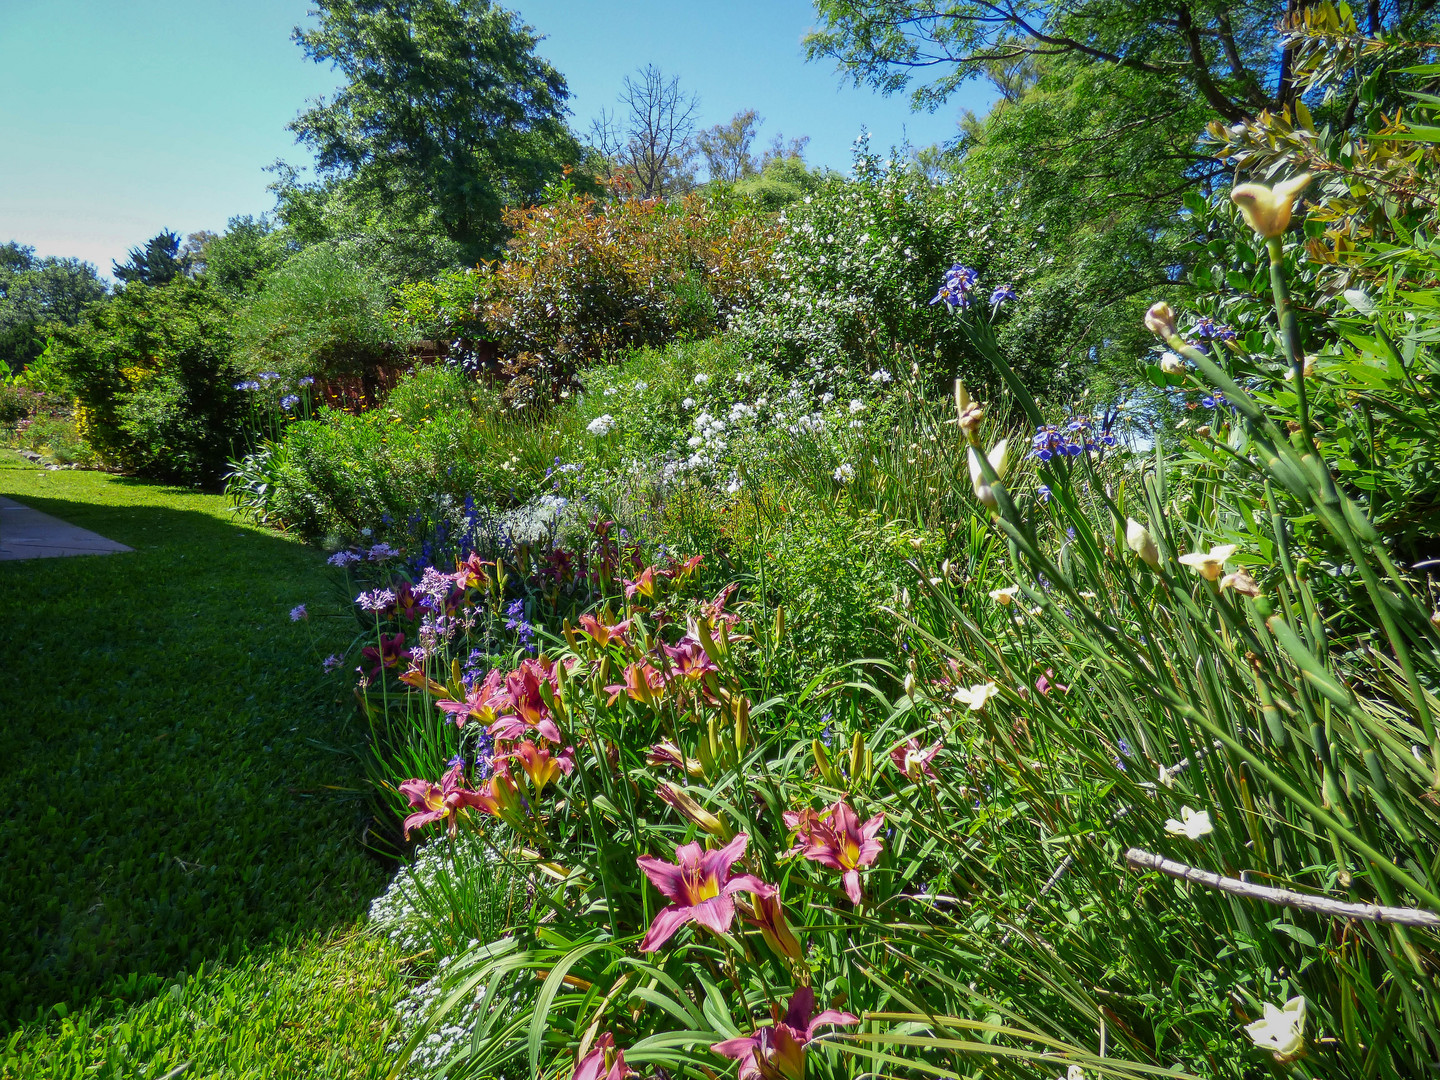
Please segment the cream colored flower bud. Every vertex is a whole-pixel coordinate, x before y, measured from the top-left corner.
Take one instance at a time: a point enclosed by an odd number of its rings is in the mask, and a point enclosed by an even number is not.
[[[1318,358],[1317,354],[1306,354],[1303,358],[1303,374],[1305,378],[1309,378],[1313,376]],[[1288,381],[1293,381],[1295,377],[1295,372],[1293,366],[1285,372],[1284,378]]]
[[[1260,595],[1260,590],[1258,584],[1245,569],[1241,568],[1235,572],[1224,575],[1220,580],[1219,585],[1220,592],[1230,587],[1237,593],[1254,599]]]
[[[1158,547],[1148,529],[1133,518],[1127,518],[1126,539],[1127,546],[1144,562],[1152,568],[1158,568],[1160,560]]]
[[[1202,425],[1196,428],[1196,436],[1200,438],[1209,438],[1213,432],[1209,425]]]
[[[983,473],[979,456],[975,448],[972,446],[967,449],[969,468],[973,491],[977,499],[992,509],[997,508],[998,502]],[[1008,465],[1008,440],[1002,440],[986,454],[988,459],[998,478],[1004,479]]]
[[[1243,216],[1252,229],[1263,238],[1270,239],[1281,236],[1289,226],[1295,198],[1311,180],[1310,173],[1303,173],[1271,187],[1262,184],[1248,183],[1236,186],[1231,193],[1231,199],[1240,209]]]
[[[1175,353],[1167,351],[1162,354],[1160,365],[1161,371],[1168,375],[1183,375],[1187,370],[1185,362]]]
[[[1174,311],[1168,303],[1162,301],[1154,303],[1148,310],[1144,319],[1145,325],[1150,331],[1165,340],[1176,333],[1176,317]]]

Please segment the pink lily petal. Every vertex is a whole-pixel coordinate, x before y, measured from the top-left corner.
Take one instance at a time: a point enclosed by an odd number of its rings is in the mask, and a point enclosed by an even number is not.
[[[699,860],[700,875],[702,879],[713,875],[718,879],[724,879],[735,862],[742,857],[748,844],[749,836],[745,833],[739,833],[723,848],[703,853]],[[683,862],[685,848],[676,850]],[[698,847],[698,845],[687,845],[687,847]]]
[[[850,1013],[836,1010],[824,1010],[813,1018],[804,1028],[805,1036],[807,1041],[814,1037],[815,1029],[823,1024],[851,1026],[860,1023],[860,1018]]]
[[[860,905],[863,895],[858,870],[850,870],[845,873],[843,880],[844,889],[853,904]]]
[[[636,862],[658,891],[674,903],[685,904],[690,901],[685,889],[686,875],[683,868],[687,861],[687,849],[694,848],[698,858],[699,844],[690,844],[678,849],[677,854],[680,865],[672,864],[648,855],[638,857]]]
[[[777,895],[776,887],[767,883],[752,875],[742,874],[732,878],[723,886],[723,892],[727,895],[737,891],[745,891],[763,898],[768,898]]]
[[[723,894],[695,905],[691,910],[691,916],[695,922],[718,933],[728,932],[734,920],[735,912],[734,901],[727,895]]]
[[[641,952],[653,952],[661,947],[695,916],[696,909],[692,907],[683,907],[678,904],[672,904],[657,914],[640,946]]]

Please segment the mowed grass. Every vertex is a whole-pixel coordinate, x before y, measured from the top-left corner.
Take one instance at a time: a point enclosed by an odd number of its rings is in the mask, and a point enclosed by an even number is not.
[[[353,931],[386,875],[362,843],[369,814],[353,746],[362,740],[344,686],[320,673],[322,656],[345,645],[354,625],[288,619],[295,604],[325,605],[330,581],[318,552],[234,519],[221,497],[87,472],[47,472],[0,452],[0,493],[131,546],[134,553],[0,563],[0,608],[6,676],[0,683],[0,782],[7,808],[0,826],[0,1076],[158,1075],[189,1060],[185,1075],[288,1076],[364,1076],[379,1062],[400,967],[385,947]]]

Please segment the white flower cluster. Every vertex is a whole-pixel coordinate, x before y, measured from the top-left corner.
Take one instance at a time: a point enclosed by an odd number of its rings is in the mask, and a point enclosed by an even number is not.
[[[615,426],[614,416],[607,413],[593,419],[587,426],[587,431],[594,436],[602,437],[608,434]]]

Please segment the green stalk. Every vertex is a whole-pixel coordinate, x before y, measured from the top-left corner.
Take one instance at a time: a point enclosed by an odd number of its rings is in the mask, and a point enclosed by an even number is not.
[[[1315,447],[1311,429],[1305,383],[1303,355],[1299,338],[1298,320],[1289,301],[1288,289],[1284,274],[1283,243],[1279,236],[1267,239],[1272,293],[1280,329],[1281,341],[1290,365],[1297,397],[1297,413],[1305,449],[1314,453]]]

